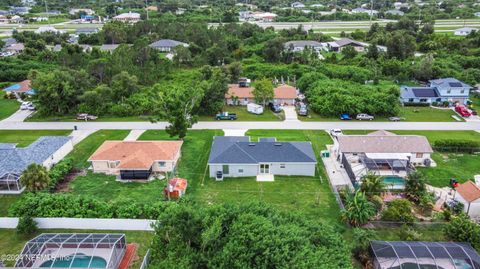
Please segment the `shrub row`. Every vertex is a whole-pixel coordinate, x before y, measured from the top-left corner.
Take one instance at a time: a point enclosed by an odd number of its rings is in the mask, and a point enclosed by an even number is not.
[[[50,179],[48,187],[51,190],[55,189],[55,188],[59,182],[63,180],[68,173],[73,169],[73,159],[69,158],[65,158],[54,166],[49,172],[49,177]]]
[[[426,103],[414,102],[404,102],[403,105],[406,106],[411,106],[422,107],[426,107],[430,106],[430,103]]]
[[[480,141],[468,140],[459,140],[449,139],[445,139],[443,140],[439,140],[434,143],[434,146],[435,150],[445,152],[466,152],[471,153],[480,151]]]
[[[28,193],[24,195],[10,207],[8,215],[12,217],[24,216],[26,215],[34,217],[59,217],[82,218],[119,218],[142,219],[157,219],[160,213],[162,212],[171,204],[160,200],[156,202],[143,204],[131,199],[123,199],[112,201],[106,201],[98,200],[88,196],[76,196],[68,194],[54,194],[41,192],[39,193]]]

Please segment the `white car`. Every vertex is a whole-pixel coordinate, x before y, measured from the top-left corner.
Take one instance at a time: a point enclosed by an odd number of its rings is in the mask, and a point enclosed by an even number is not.
[[[35,110],[35,106],[30,102],[23,102],[20,107],[21,110]]]
[[[343,135],[343,133],[341,129],[332,129],[331,131],[330,129],[330,134],[334,137],[341,135]]]

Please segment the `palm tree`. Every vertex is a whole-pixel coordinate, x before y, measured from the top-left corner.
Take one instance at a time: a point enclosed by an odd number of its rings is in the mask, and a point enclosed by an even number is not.
[[[427,191],[426,185],[423,174],[417,171],[414,172],[408,175],[405,185],[405,190],[406,194],[410,199],[416,203],[418,203],[420,199]]]
[[[33,163],[29,165],[23,172],[20,179],[21,184],[26,187],[28,191],[34,192],[43,190],[47,188],[50,179],[49,178],[48,172],[44,166]]]
[[[370,220],[376,213],[374,207],[374,205],[370,202],[362,191],[356,191],[355,193],[351,193],[346,195],[345,202],[345,208],[342,213],[342,217],[344,221],[346,221],[352,225],[356,227],[364,224]]]
[[[384,188],[383,178],[380,176],[376,175],[372,173],[368,173],[368,174],[362,177],[362,183],[360,187],[360,191],[361,191],[369,198],[373,197],[372,196],[381,194],[383,192]]]

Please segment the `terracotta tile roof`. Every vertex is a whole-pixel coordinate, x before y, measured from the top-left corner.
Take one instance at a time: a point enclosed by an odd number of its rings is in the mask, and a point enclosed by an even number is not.
[[[475,184],[475,183],[471,181],[467,181],[456,188],[456,191],[468,202],[472,202],[478,199],[480,199],[480,187]]]
[[[252,93],[254,89],[253,87],[241,87],[240,88],[238,84],[229,84],[229,88],[227,94],[226,92],[225,98],[229,98],[232,96],[236,96],[239,98],[254,98],[254,97]],[[297,96],[295,87],[293,87],[289,85],[284,84],[279,86],[274,89],[274,98],[279,99],[295,99]]]
[[[184,141],[105,141],[95,152],[89,159],[89,161],[101,160],[116,161],[120,162],[117,168],[140,169],[149,169],[152,165],[154,161],[170,161],[175,159]]]
[[[348,153],[432,153],[433,151],[426,137],[413,135],[394,135],[390,133],[381,135],[372,134],[366,135],[348,135],[338,136],[337,139],[339,143],[339,148],[341,152]]]
[[[253,87],[239,87],[239,85],[237,84],[229,84],[228,87],[228,91],[225,96],[225,98],[229,98],[232,96],[236,96],[239,98],[252,98],[254,97],[252,93],[253,89]]]
[[[279,86],[274,89],[274,94],[276,99],[294,99],[297,97],[296,88],[286,84],[284,84]]]

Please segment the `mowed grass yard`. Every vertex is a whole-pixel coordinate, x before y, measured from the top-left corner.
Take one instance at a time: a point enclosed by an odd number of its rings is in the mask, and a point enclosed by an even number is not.
[[[463,121],[465,121],[453,111],[449,109],[437,109],[429,107],[401,107],[398,117],[405,118],[401,121],[412,122],[452,122],[457,121],[451,116],[456,115]],[[338,117],[325,117],[318,114],[312,111],[309,111],[309,116],[303,117],[299,115],[299,119],[303,121],[339,121],[340,114]],[[374,121],[388,121],[388,117],[375,117]],[[350,115],[354,121],[356,115]]]
[[[480,155],[468,154],[447,153],[433,152],[432,159],[437,163],[437,167],[422,168],[421,166],[418,170],[425,174],[426,177],[429,184],[439,187],[444,187],[448,186],[450,178],[455,178],[460,182],[464,182],[468,180],[473,180],[473,175],[480,175]],[[426,137],[432,145],[437,141],[446,139],[467,140],[471,140],[480,141],[480,133],[473,131],[415,131],[391,131],[397,134],[402,134],[421,135]],[[345,130],[344,134],[366,134],[372,131],[354,130]]]
[[[248,112],[246,106],[224,106],[223,111],[231,113],[235,113],[237,116],[237,121],[283,121],[285,117],[284,116],[284,112],[278,113],[273,113],[268,107],[264,108],[264,113],[260,115],[253,114]],[[204,116],[200,116],[199,121],[215,121],[215,115],[208,116],[202,115]]]
[[[13,99],[5,99],[2,92],[1,94],[0,92],[0,120],[7,118],[18,110],[20,106],[20,104],[17,100]]]
[[[152,232],[128,231],[110,231],[88,230],[40,230],[32,236],[26,236],[18,235],[15,230],[7,229],[0,229],[0,257],[7,254],[6,258],[20,254],[24,246],[27,241],[42,233],[121,233],[125,234],[127,243],[134,243],[138,244],[137,257],[134,258],[130,268],[139,268],[145,255],[151,244],[153,236]],[[4,261],[6,266],[13,267],[15,262],[12,258]]]
[[[178,165],[178,176],[187,179],[189,184],[186,197],[205,205],[210,205],[224,203],[233,203],[237,204],[254,201],[263,201],[283,210],[292,211],[302,211],[313,218],[328,222],[337,223],[339,219],[339,210],[320,162],[318,169],[317,177],[276,177],[274,182],[256,182],[255,178],[231,178],[219,183],[208,177],[207,163],[213,136],[224,135],[222,130],[193,130],[188,132],[182,147],[182,157]],[[164,200],[162,192],[166,181],[155,181],[147,183],[124,183],[116,182],[114,177],[89,172],[86,176],[79,176],[69,184],[70,193],[88,195],[101,199],[109,200],[125,198],[131,198],[141,202]],[[319,160],[320,151],[325,148],[325,144],[331,143],[330,137],[323,131],[282,130],[264,131],[251,130],[247,134],[255,140],[259,137],[275,137],[280,141],[311,141]],[[174,140],[164,130],[149,130],[142,134],[139,140]]]

